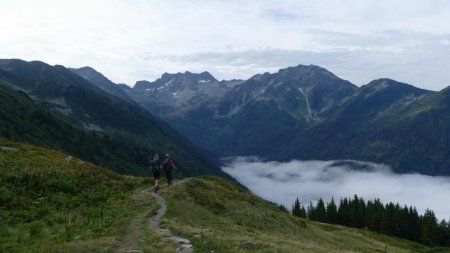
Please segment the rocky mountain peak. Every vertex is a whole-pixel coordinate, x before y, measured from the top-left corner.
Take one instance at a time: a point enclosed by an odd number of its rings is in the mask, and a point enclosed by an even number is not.
[[[331,72],[326,69],[319,66],[313,65],[297,65],[299,66],[284,68],[286,69],[281,69],[278,71],[278,75],[292,79],[318,79],[322,80],[327,79],[339,79],[338,77]]]
[[[159,79],[155,81],[155,83],[160,82],[164,82],[164,83],[172,81],[170,82],[174,83],[176,82],[191,83],[200,83],[217,82],[217,78],[216,80],[210,73],[205,71],[200,73],[194,73],[187,71],[183,73],[179,72],[174,74],[168,73],[164,73]]]

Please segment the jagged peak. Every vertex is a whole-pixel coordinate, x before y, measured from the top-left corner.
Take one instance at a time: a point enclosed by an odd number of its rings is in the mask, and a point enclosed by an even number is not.
[[[195,73],[188,71],[183,72],[185,73],[180,72],[174,73],[168,73],[166,72],[158,79],[163,80],[167,80],[175,78],[184,78],[184,77],[204,80],[211,81],[217,81],[217,79],[208,72],[206,71],[204,71],[200,73]]]
[[[140,81],[136,81],[136,82],[132,88],[136,88],[145,87],[152,86],[150,85],[155,84],[146,80],[138,80]]]

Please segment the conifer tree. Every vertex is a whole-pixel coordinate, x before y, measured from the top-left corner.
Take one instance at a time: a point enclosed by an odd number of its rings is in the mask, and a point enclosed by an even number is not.
[[[437,220],[433,211],[427,209],[424,214],[422,218],[421,241],[426,244],[433,246],[437,244],[438,240],[438,227]]]
[[[288,213],[289,211],[288,210],[283,204],[279,204],[278,206],[278,210],[279,209],[284,212]]]
[[[385,205],[378,199],[366,202],[361,198],[359,198],[355,195],[353,199],[344,198],[340,200],[339,208],[337,208],[333,198],[326,206],[321,197],[315,206],[311,201],[307,208],[307,213],[297,198],[292,207],[292,213],[300,217],[307,216],[308,219],[323,222],[339,224],[352,227],[366,227],[370,230],[419,242],[432,246],[450,246],[450,221],[443,220],[438,223],[438,221],[433,211],[428,210],[420,217],[415,207],[400,206],[400,204],[391,202]]]
[[[317,220],[316,217],[317,219],[316,211],[314,206],[312,202],[310,200],[310,202],[307,208],[307,218],[311,220]]]
[[[327,220],[327,215],[325,206],[324,202],[322,198],[319,198],[316,209],[316,220],[322,222],[326,222]]]
[[[301,216],[299,217],[304,218],[306,219],[307,217],[307,213],[304,206],[302,204],[301,207]]]
[[[300,217],[300,211],[301,213],[300,207],[300,203],[298,197],[297,197],[292,207],[292,213],[295,217],[296,216]]]
[[[298,217],[305,218],[306,218],[306,211],[304,207],[301,204],[298,198],[298,196],[292,207],[292,214]]]
[[[421,233],[421,224],[420,217],[415,207],[410,207],[409,210],[409,220],[410,228],[409,239],[413,240],[414,241],[420,241]]]
[[[326,221],[329,223],[334,224],[338,223],[337,222],[337,207],[335,203],[333,198],[332,197],[331,202],[327,203],[326,213],[327,217]]]
[[[351,217],[350,216],[350,207],[349,202],[347,198],[345,198],[340,200],[340,204],[338,210],[338,224],[349,226]]]

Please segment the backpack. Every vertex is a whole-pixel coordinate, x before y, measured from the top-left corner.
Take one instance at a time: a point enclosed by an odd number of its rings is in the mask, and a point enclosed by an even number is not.
[[[176,169],[176,167],[173,160],[171,158],[169,161],[169,168],[174,169]]]
[[[151,160],[150,162],[150,166],[152,171],[155,172],[159,171],[161,165],[160,164],[159,158],[158,160]]]

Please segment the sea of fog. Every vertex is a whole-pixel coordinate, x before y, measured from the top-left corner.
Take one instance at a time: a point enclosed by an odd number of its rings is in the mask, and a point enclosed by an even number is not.
[[[270,161],[263,161],[254,157],[237,157],[226,159],[222,169],[241,183],[255,194],[265,199],[286,206],[289,210],[297,197],[305,207],[311,200],[314,204],[320,196],[327,202],[333,197],[337,203],[342,197],[352,197],[356,194],[367,200],[378,198],[384,203],[392,202],[410,206],[415,206],[422,215],[427,208],[434,211],[439,219],[450,219],[450,177],[430,176],[418,174],[397,174],[392,171],[389,166],[368,162],[343,160],[337,161],[301,161],[295,160],[283,163]]]

